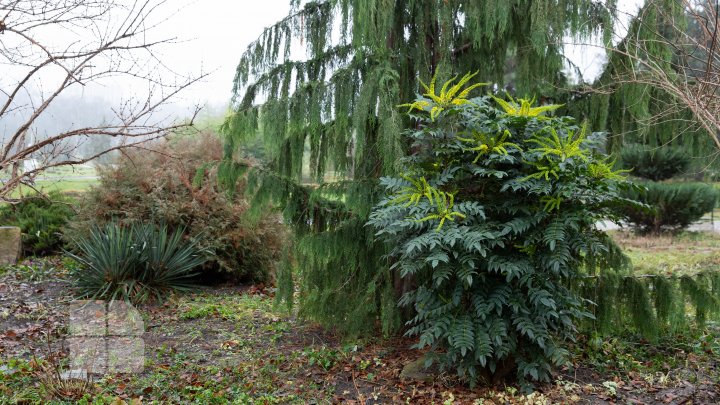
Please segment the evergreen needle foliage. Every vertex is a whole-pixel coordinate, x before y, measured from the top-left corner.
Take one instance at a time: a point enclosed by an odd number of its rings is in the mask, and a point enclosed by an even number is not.
[[[718,190],[711,185],[700,183],[672,183],[638,182],[641,187],[637,189],[624,191],[624,196],[629,199],[639,201],[649,207],[628,206],[623,209],[629,223],[642,233],[660,233],[664,231],[676,231],[686,228],[695,222],[701,219],[703,215],[713,210],[718,199]]]
[[[265,30],[241,56],[234,83],[234,112],[224,124],[227,162],[218,170],[221,183],[232,186],[247,169],[236,162],[243,143],[259,135],[263,138],[267,158],[264,167],[248,172],[248,190],[254,197],[254,208],[259,212],[278,205],[295,232],[295,244],[286,263],[293,263],[294,271],[281,271],[279,299],[293,300],[291,277],[299,289],[300,313],[351,334],[373,331],[379,324],[387,335],[400,327],[396,298],[407,286],[388,270],[385,246],[374,241],[373,232],[365,225],[372,206],[379,201],[378,177],[396,173],[398,159],[407,154],[411,141],[399,135],[411,123],[396,106],[422,92],[417,102],[433,102],[434,116],[452,108],[475,91],[461,83],[471,79],[463,73],[472,72],[501,86],[515,87],[520,93],[541,93],[544,88],[563,87],[565,62],[560,45],[567,35],[580,39],[601,32],[610,38],[613,9],[593,0],[461,0],[457,1],[297,0],[290,15]],[[292,43],[303,43],[308,58],[291,60]],[[424,86],[418,77],[432,71],[436,80]],[[447,87],[435,86],[460,73]],[[417,223],[428,225],[436,219]]]
[[[701,327],[710,318],[716,319],[720,311],[720,273],[717,268],[711,268],[697,274],[676,276],[647,275],[636,277],[610,272],[604,273],[599,277],[580,280],[578,291],[587,299],[591,300],[596,304],[590,308],[594,316],[587,324],[594,330],[604,334],[612,334],[634,330],[653,342],[662,332],[680,332],[691,325],[686,315],[689,310],[694,313],[695,325]]]
[[[566,364],[569,358],[563,342],[574,338],[577,323],[590,316],[586,302],[571,287],[593,271],[601,260],[606,271],[625,260],[608,237],[594,226],[598,220],[616,217],[614,206],[622,202],[619,189],[630,184],[617,172],[596,170],[608,162],[594,151],[585,126],[578,126],[572,118],[547,115],[557,106],[534,106],[522,99],[517,109],[507,108],[516,101],[505,102],[489,95],[435,108],[435,100],[420,99],[431,104],[410,110],[416,126],[404,134],[412,143],[413,154],[401,160],[406,175],[380,179],[388,194],[374,209],[368,223],[388,246],[393,270],[414,285],[400,298],[400,305],[413,309],[407,334],[418,338],[417,348],[431,348],[428,361],[436,361],[473,382],[489,373],[503,374],[515,368],[520,381],[548,381],[552,367]],[[511,138],[515,144],[497,147]],[[473,138],[465,138],[466,133],[476,134]]]
[[[711,55],[703,55],[701,49],[692,49],[682,36],[701,37],[701,27],[697,25],[696,18],[715,9],[712,2],[695,2],[647,0],[629,23],[627,36],[608,53],[608,60],[602,73],[592,86],[597,92],[583,90],[581,96],[574,92],[563,92],[555,94],[559,100],[569,100],[564,111],[568,115],[587,118],[593,131],[606,131],[610,133],[607,145],[608,151],[618,156],[625,153],[628,146],[641,143],[656,149],[671,144],[693,157],[690,163],[694,171],[704,170],[710,167],[717,168],[719,160],[708,157],[708,151],[717,149],[712,136],[699,124],[700,120],[687,106],[690,101],[679,98],[662,89],[656,82],[659,75],[680,88],[695,86],[693,76],[704,72],[705,63]],[[657,69],[653,72],[642,65],[641,60]]]
[[[53,192],[46,197],[38,195],[29,197],[16,204],[0,206],[0,223],[6,226],[18,226],[22,232],[23,253],[28,256],[39,256],[58,252],[63,246],[63,231],[65,226],[75,215],[70,199],[57,192]]]
[[[638,177],[654,181],[663,181],[679,175],[686,171],[689,167],[691,162],[691,158],[687,152],[681,147],[665,146],[654,148],[638,144],[631,144],[623,147],[621,154],[621,161],[625,169],[631,170],[632,175]]]
[[[194,284],[192,278],[196,275],[191,272],[204,263],[206,259],[197,248],[196,241],[183,241],[183,230],[170,231],[165,227],[156,227],[152,225],[135,224],[129,227],[122,227],[110,222],[103,228],[96,227],[87,238],[75,241],[79,254],[67,253],[82,265],[74,271],[74,276],[80,296],[111,300],[120,299],[135,302],[142,302],[152,298],[160,300],[171,290],[190,290]]]

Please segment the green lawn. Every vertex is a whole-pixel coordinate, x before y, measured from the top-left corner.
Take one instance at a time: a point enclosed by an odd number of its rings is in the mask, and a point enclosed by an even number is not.
[[[98,183],[98,172],[93,166],[80,165],[82,166],[66,166],[54,168],[42,173],[36,180],[35,188],[43,192],[48,193],[55,191],[66,193],[74,193],[83,192],[87,190],[92,186]],[[25,186],[21,186],[12,193],[12,197],[18,197],[36,193],[32,188]]]
[[[94,167],[85,165],[79,166],[63,166],[55,168],[50,169],[42,173],[41,177],[46,179],[53,178],[81,177],[93,177],[97,176],[97,171]]]
[[[100,181],[97,179],[80,179],[74,180],[52,179],[36,180],[36,189],[48,193],[53,191],[57,191],[65,193],[71,193],[84,192]],[[23,195],[33,194],[35,192],[29,187],[24,186],[15,190],[12,194],[13,197],[19,197]]]
[[[626,231],[614,231],[609,232],[631,259],[636,274],[655,274],[674,275],[695,274],[702,271],[712,269],[720,269],[720,234],[709,232],[683,232],[675,235],[643,236]]]

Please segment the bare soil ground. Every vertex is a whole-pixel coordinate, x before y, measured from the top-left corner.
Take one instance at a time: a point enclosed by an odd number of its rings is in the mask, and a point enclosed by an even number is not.
[[[175,297],[164,303],[139,307],[145,326],[145,367],[141,373],[97,376],[91,389],[76,398],[63,401],[56,398],[54,403],[196,403],[200,404],[249,403],[319,403],[502,404],[507,403],[530,404],[568,403],[603,404],[720,404],[719,332],[714,326],[683,336],[673,336],[653,344],[629,335],[612,339],[581,335],[573,347],[573,365],[556,371],[553,382],[538,386],[536,392],[524,395],[510,382],[499,385],[469,387],[447,373],[438,373],[424,378],[408,379],[401,376],[403,368],[423,354],[407,348],[413,343],[407,339],[343,341],[332,333],[274,307],[271,289],[227,286]],[[40,382],[49,367],[62,371],[65,353],[62,338],[67,332],[67,307],[73,301],[70,285],[59,261],[47,261],[5,271],[0,277],[0,403],[50,403],[50,388]]]

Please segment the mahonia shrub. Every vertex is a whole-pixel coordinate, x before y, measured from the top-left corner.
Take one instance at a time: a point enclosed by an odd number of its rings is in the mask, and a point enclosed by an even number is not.
[[[388,196],[376,206],[368,223],[388,245],[392,267],[414,287],[400,298],[399,305],[412,308],[414,315],[408,322],[407,335],[418,337],[416,348],[427,349],[426,366],[438,361],[442,368],[453,368],[473,384],[480,377],[500,376],[515,370],[521,382],[548,381],[552,367],[567,363],[569,353],[563,344],[575,335],[577,322],[589,316],[587,304],[569,286],[598,267],[598,262],[612,263],[619,253],[608,236],[594,226],[598,220],[617,217],[615,207],[623,202],[617,191],[628,182],[595,147],[599,140],[570,117],[554,117],[547,114],[560,106],[534,106],[531,99],[506,100],[490,96],[468,99],[469,91],[477,85],[462,88],[473,76],[468,74],[458,82],[447,82],[438,93],[434,81],[425,87],[425,94],[406,106],[416,126],[407,132],[413,153],[402,161],[402,176],[381,179]]]

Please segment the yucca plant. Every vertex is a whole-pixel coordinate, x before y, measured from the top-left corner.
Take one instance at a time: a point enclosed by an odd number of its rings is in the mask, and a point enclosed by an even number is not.
[[[174,290],[187,290],[192,288],[193,269],[203,264],[205,259],[197,247],[194,239],[186,243],[182,238],[182,229],[171,233],[164,226],[157,228],[153,225],[137,224],[127,227],[122,227],[114,223],[109,223],[104,228],[95,227],[87,238],[75,241],[79,253],[67,253],[81,264],[73,273],[80,296],[96,299],[120,299],[136,302],[142,302],[152,298],[162,299],[165,294]]]
[[[169,290],[184,291],[192,289],[194,285],[193,279],[196,274],[192,271],[205,263],[207,256],[202,253],[196,244],[196,238],[187,242],[183,240],[184,229],[179,229],[171,233],[166,226],[157,227],[151,225],[135,226],[135,236],[136,244],[143,240],[143,247],[141,265],[144,284],[151,286],[143,291],[154,294],[156,298],[160,299],[163,292]]]

